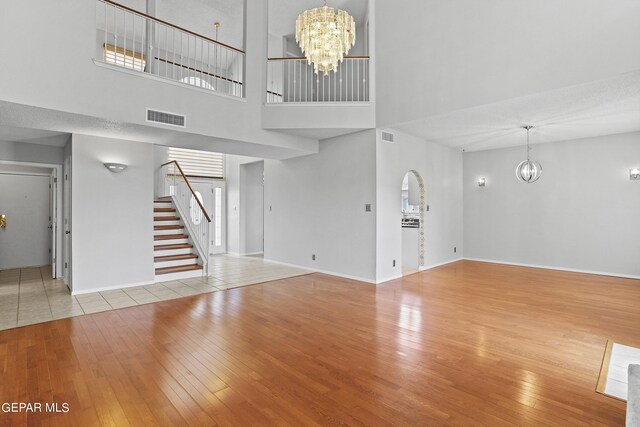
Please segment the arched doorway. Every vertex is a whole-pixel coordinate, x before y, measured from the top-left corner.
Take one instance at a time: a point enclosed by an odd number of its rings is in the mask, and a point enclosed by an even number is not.
[[[420,270],[424,265],[424,245],[425,237],[424,233],[425,201],[425,190],[424,181],[419,173],[414,170],[410,170],[405,175],[402,182],[401,192],[402,196],[401,212],[402,216],[401,228],[402,238],[402,266],[403,275],[412,274]]]

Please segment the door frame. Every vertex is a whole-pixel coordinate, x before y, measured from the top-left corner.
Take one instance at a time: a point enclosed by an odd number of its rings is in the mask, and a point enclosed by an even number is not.
[[[51,253],[51,260],[53,265],[53,257],[56,256],[56,266],[51,270],[55,271],[57,278],[62,277],[63,256],[62,247],[62,229],[59,222],[63,216],[62,209],[63,192],[57,186],[59,183],[50,179],[51,186],[56,185],[55,193],[56,193],[55,208],[55,212],[49,212],[52,217],[51,222],[56,231],[54,236],[55,238],[55,247],[53,247],[54,242],[52,242]],[[52,169],[52,174],[46,174],[13,172],[14,174],[33,175],[46,176],[50,177],[54,176],[58,177],[62,176],[62,165],[58,164],[31,162],[0,160],[0,164],[23,166],[48,168]]]
[[[63,249],[63,257],[64,265],[62,270],[62,276],[69,289],[73,292],[72,277],[72,241],[71,237],[72,217],[72,158],[69,154],[63,161],[61,178],[63,186],[63,204],[62,227],[59,227],[62,238],[64,242]]]

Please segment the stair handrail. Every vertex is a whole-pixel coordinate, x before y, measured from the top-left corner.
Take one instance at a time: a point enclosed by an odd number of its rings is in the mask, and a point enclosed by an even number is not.
[[[194,191],[187,177],[184,173],[178,162],[175,160],[173,160],[168,162],[161,165],[161,168],[169,165],[173,163],[177,168],[186,184],[195,200],[196,200],[204,215],[207,221],[211,224],[211,219],[209,215]]]

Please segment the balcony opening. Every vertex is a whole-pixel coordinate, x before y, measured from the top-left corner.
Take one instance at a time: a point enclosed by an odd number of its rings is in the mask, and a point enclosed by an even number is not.
[[[96,0],[96,30],[97,57],[105,63],[171,80],[183,84],[238,98],[244,97],[245,54],[244,49],[244,0],[230,0],[224,3],[224,7],[217,3],[173,0],[151,0],[146,2],[138,0],[121,0],[121,4],[110,0]],[[197,6],[198,13],[192,13]]]

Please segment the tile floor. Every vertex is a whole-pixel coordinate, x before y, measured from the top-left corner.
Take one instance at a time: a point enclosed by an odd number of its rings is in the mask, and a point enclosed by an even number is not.
[[[306,274],[311,271],[280,265],[266,261],[260,257],[238,257],[227,255],[211,256],[210,276],[185,279],[136,287],[72,296],[62,279],[52,279],[50,266],[5,270],[0,271],[0,330],[59,319],[177,298],[204,293],[219,291]]]

